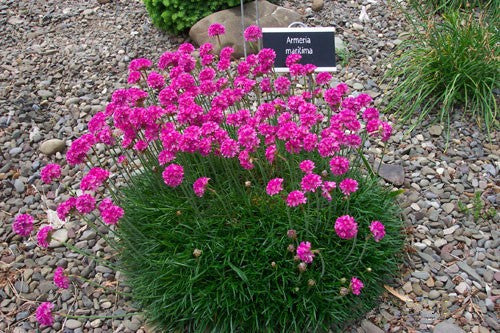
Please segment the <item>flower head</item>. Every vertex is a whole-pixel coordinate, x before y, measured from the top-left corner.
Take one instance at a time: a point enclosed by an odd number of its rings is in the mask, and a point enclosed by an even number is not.
[[[55,269],[53,280],[54,282],[59,288],[66,289],[69,287],[69,279],[68,277],[64,275],[64,268],[62,267],[57,267],[56,271]]]
[[[378,242],[382,239],[384,238],[385,234],[386,234],[384,225],[379,221],[373,221],[370,225],[370,227],[369,228],[376,242]]]
[[[258,26],[254,25],[251,25],[245,29],[244,33],[244,37],[246,41],[250,42],[254,42],[261,38],[262,38],[262,32],[260,28]]]
[[[211,178],[205,177],[199,177],[193,184],[193,189],[195,193],[198,197],[202,197],[204,195],[206,188],[207,185],[210,179]]]
[[[315,168],[315,164],[313,161],[309,160],[303,160],[299,165],[300,169],[305,173],[308,174],[312,173],[313,169]]]
[[[301,185],[302,190],[306,192],[315,192],[317,188],[321,186],[322,185],[322,181],[321,176],[318,175],[313,173],[309,173],[311,174],[307,174],[302,178]]]
[[[364,286],[364,284],[362,282],[362,281],[355,277],[352,277],[350,285],[351,290],[354,295],[360,295],[361,291],[361,290]]]
[[[335,231],[338,236],[343,239],[350,239],[354,238],[357,234],[358,230],[358,226],[354,218],[348,215],[344,215],[337,218],[334,225]]]
[[[116,205],[115,206],[110,198],[106,198],[104,199],[103,199],[98,208],[100,213],[103,220],[106,224],[112,225],[116,224],[119,219],[123,217],[124,213],[124,210],[120,207]]]
[[[182,166],[177,164],[170,164],[170,165],[166,167],[162,174],[162,176],[166,185],[170,187],[176,187],[180,185],[182,183],[184,175],[184,170]]]
[[[76,198],[72,197],[60,204],[57,208],[57,214],[59,218],[63,221],[65,220],[73,208],[74,209],[76,206]]]
[[[297,255],[299,259],[306,263],[312,263],[313,259],[316,256],[312,253],[311,249],[311,245],[310,242],[301,242],[299,246],[297,248]]]
[[[339,185],[339,187],[344,195],[348,196],[353,193],[357,191],[358,187],[358,183],[356,180],[349,178],[345,178]]]
[[[36,318],[37,320],[41,325],[50,326],[53,324],[54,320],[51,311],[54,306],[51,302],[42,302],[38,307],[36,311]]]
[[[40,228],[37,234],[37,237],[38,245],[44,248],[48,248],[50,242],[51,234],[51,233],[53,229],[51,226],[45,226],[41,228]]]
[[[334,156],[330,161],[330,168],[331,172],[335,175],[341,175],[347,172],[349,168],[349,161],[347,158],[340,156]]]
[[[307,199],[304,194],[304,192],[297,190],[296,190],[289,193],[286,200],[287,201],[287,205],[291,207],[295,207],[299,205],[304,204],[306,203]]]
[[[109,176],[110,175],[109,171],[106,170],[98,167],[97,167],[90,169],[90,170],[82,179],[80,185],[80,189],[85,191],[87,190],[91,190],[95,191]]]
[[[15,233],[21,235],[19,236],[25,237],[29,236],[29,235],[33,229],[33,223],[34,219],[31,215],[27,214],[20,214],[16,216],[12,225],[12,228]]]
[[[208,36],[211,37],[217,36],[225,34],[225,26],[219,23],[214,23],[210,25],[208,29]]]
[[[283,178],[274,178],[269,181],[266,188],[266,191],[268,195],[272,196],[277,194],[283,190]]]
[[[49,184],[55,179],[59,178],[61,175],[61,169],[59,165],[57,164],[48,164],[42,169],[40,173],[42,181],[47,184]]]
[[[93,195],[87,194],[83,194],[76,198],[75,206],[78,212],[82,214],[87,214],[93,211],[95,207],[95,202],[96,204],[95,198],[91,196]]]

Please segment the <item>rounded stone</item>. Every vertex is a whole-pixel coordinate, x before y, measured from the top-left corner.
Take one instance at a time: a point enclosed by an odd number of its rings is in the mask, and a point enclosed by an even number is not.
[[[65,142],[59,139],[51,139],[44,141],[40,146],[40,151],[44,154],[49,156],[54,154],[58,152],[62,152],[64,150],[65,146]]]

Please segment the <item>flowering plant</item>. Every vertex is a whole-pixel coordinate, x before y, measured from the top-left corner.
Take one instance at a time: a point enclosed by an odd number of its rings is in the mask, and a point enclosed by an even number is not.
[[[135,300],[144,307],[149,321],[164,329],[189,328],[195,330],[210,328],[226,330],[235,325],[254,332],[266,327],[304,331],[341,323],[360,315],[372,306],[381,290],[380,282],[394,271],[401,240],[398,235],[400,224],[390,191],[379,186],[370,171],[362,147],[367,140],[388,141],[392,127],[381,119],[368,94],[349,96],[347,84],[333,84],[330,73],[316,73],[314,65],[300,63],[301,55],[292,54],[285,60],[290,72],[279,77],[273,70],[275,51],[265,48],[239,62],[232,62],[233,49],[225,46],[218,55],[212,53],[212,44],[200,45],[197,55],[192,44],[184,43],[176,51],[163,53],[155,69],[151,60],[140,58],[130,62],[128,81],[132,87],[115,91],[105,110],[94,115],[88,124],[88,132],[73,142],[66,155],[68,164],[82,169],[83,175],[77,192],[57,207],[58,219],[65,221],[73,216],[86,221],[120,253],[118,267],[126,276]],[[13,229],[24,237],[31,232],[33,220],[26,215],[18,215]],[[60,176],[60,169],[50,163],[42,172],[43,181],[49,183]],[[43,226],[38,233],[39,246],[49,247],[53,226]],[[37,314],[41,324],[50,325],[53,321],[49,315],[52,307],[43,302]],[[60,288],[67,288],[70,282],[59,267],[53,280]],[[253,26],[244,36],[253,42],[262,36]],[[209,29],[214,39],[225,32],[220,24]]]

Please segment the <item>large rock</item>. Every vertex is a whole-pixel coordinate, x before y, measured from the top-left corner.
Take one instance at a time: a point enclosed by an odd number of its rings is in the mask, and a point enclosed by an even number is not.
[[[65,146],[65,142],[59,139],[50,139],[48,140],[43,142],[40,147],[40,151],[44,154],[49,156],[56,153],[57,152],[61,152],[64,150]]]
[[[241,10],[240,6],[214,13],[204,18],[195,24],[189,31],[189,36],[195,43],[199,45],[210,42],[214,45],[214,49],[217,54],[221,50],[216,38],[210,38],[207,31],[209,26],[214,23],[220,23],[224,25],[226,29],[225,35],[221,36],[221,41],[222,47],[230,46],[235,49],[234,56],[239,57],[244,56],[242,27],[241,24]],[[260,27],[286,27],[293,22],[301,21],[301,16],[292,10],[277,6],[267,1],[258,1],[259,19],[259,23]],[[251,2],[244,5],[244,21],[245,27],[256,23],[256,17],[255,2]],[[247,52],[252,52],[251,48],[247,45]]]
[[[400,165],[392,164],[388,164],[382,163],[379,169],[379,163],[375,163],[374,168],[375,172],[378,170],[379,177],[380,176],[387,181],[397,186],[403,185],[405,176],[404,168]]]

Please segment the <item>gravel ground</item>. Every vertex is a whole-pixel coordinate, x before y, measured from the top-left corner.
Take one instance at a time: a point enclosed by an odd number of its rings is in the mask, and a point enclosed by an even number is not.
[[[62,150],[83,130],[90,116],[105,106],[112,91],[125,85],[128,61],[140,55],[155,59],[166,50],[172,49],[185,39],[160,33],[150,23],[144,8],[139,0],[117,0],[101,5],[94,1],[2,1],[0,5],[1,39],[0,90],[0,292],[0,332],[34,332],[35,326],[34,311],[39,301],[55,300],[58,311],[79,315],[118,315],[136,311],[130,301],[122,296],[128,287],[121,285],[120,274],[56,243],[49,251],[38,248],[33,238],[24,241],[12,233],[10,223],[17,211],[28,212],[42,220],[47,208],[53,208],[58,187],[41,185],[38,169],[50,161],[62,161],[64,152],[48,157],[46,149]],[[447,150],[442,127],[430,125],[403,136],[404,128],[397,131],[384,158],[381,173],[406,191],[400,200],[405,214],[409,243],[400,277],[392,282],[393,289],[384,296],[381,305],[350,331],[355,332],[492,332],[500,330],[497,316],[500,291],[498,208],[500,189],[498,185],[499,157],[498,132],[489,141],[469,120],[453,119]],[[316,13],[311,8],[311,1],[288,0],[282,4],[303,14],[309,26],[335,26],[350,54],[341,64],[337,79],[348,83],[353,90],[366,91],[380,102],[386,88],[381,82],[381,76],[389,64],[387,57],[405,37],[401,17],[383,1],[325,1],[324,8]],[[53,328],[42,331],[87,332],[145,332],[140,315],[125,319],[67,319],[57,317]],[[114,252],[83,224],[67,223],[60,236],[78,248],[109,257]],[[68,290],[59,292],[51,281],[55,266],[64,266],[70,273],[86,278],[76,280]],[[360,22],[359,17],[362,4],[366,7],[370,21]],[[63,174],[69,180],[79,171],[65,166]],[[382,147],[368,147],[381,156]]]

